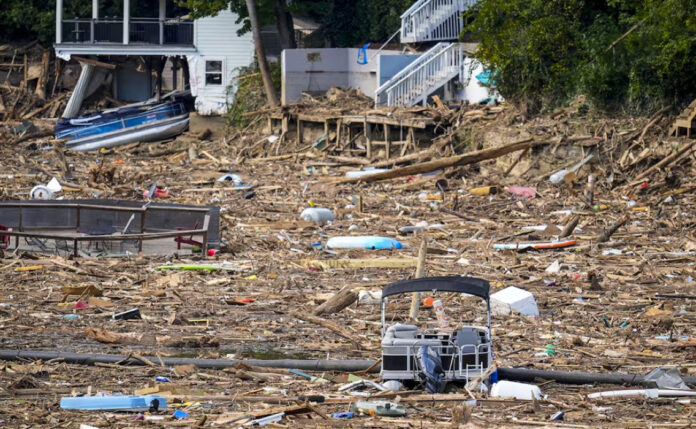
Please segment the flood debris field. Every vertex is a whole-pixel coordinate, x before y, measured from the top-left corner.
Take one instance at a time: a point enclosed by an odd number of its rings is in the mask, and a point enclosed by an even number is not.
[[[465,115],[438,150],[403,163],[441,162],[450,156],[530,141],[530,147],[473,163],[444,164],[430,171],[348,183],[344,173],[361,168],[329,144],[327,150],[269,144],[254,157],[240,156],[242,141],[257,141],[263,134],[206,141],[190,137],[165,144],[130,145],[93,154],[39,149],[28,142],[2,145],[2,199],[27,199],[30,188],[58,176],[68,197],[142,199],[142,190],[154,182],[169,189],[169,202],[220,206],[222,246],[215,257],[177,255],[173,239],[171,256],[116,258],[65,258],[47,253],[2,251],[0,299],[0,349],[122,354],[142,361],[144,356],[234,359],[380,359],[380,306],[361,298],[334,314],[316,314],[317,307],[342,289],[377,291],[389,283],[414,277],[421,244],[426,237],[425,275],[467,275],[490,281],[492,293],[514,285],[533,294],[540,316],[493,315],[493,348],[497,367],[525,367],[544,370],[644,374],[663,366],[677,366],[685,377],[694,375],[694,257],[695,253],[692,141],[665,137],[670,118],[606,120],[562,112],[526,122],[510,108]],[[284,411],[279,427],[460,427],[469,423],[480,426],[637,427],[678,427],[691,425],[696,409],[689,398],[647,397],[587,398],[587,393],[624,388],[616,385],[570,385],[542,379],[533,380],[546,397],[535,401],[497,398],[453,384],[441,395],[431,396],[422,390],[376,393],[371,397],[404,404],[406,417],[359,416],[337,421],[332,413],[350,411],[350,403],[363,399],[337,389],[348,382],[348,372],[307,372],[313,379],[286,370],[239,365],[222,371],[186,365],[100,363],[92,367],[56,361],[0,361],[0,427],[232,427]],[[158,394],[168,398],[167,410],[150,413],[63,410],[59,405],[60,398],[98,393]],[[405,248],[388,250],[327,250],[327,239],[345,235],[382,236],[398,240]],[[469,298],[451,294],[442,300],[450,318],[482,324],[486,309]],[[577,243],[560,249],[495,249],[494,245],[551,241],[563,235]],[[336,220],[324,226],[300,219],[301,210],[311,206],[330,208]],[[548,176],[576,164],[590,153],[595,158],[553,184]],[[241,190],[216,179],[232,171],[254,190]],[[391,304],[389,311],[407,322],[409,300]],[[142,319],[113,320],[113,314],[138,308]],[[211,270],[160,269],[172,265],[213,265]],[[591,203],[586,198],[589,174],[597,179]],[[420,318],[434,319],[433,308],[421,305]],[[470,410],[463,405],[472,396],[480,401]],[[376,373],[354,375],[379,382]],[[321,395],[324,402],[306,402],[311,395]],[[180,419],[173,415],[177,409],[188,414]],[[563,421],[549,419],[563,411]]]

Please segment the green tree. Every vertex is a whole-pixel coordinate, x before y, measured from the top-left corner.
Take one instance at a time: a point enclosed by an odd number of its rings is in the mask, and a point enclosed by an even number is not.
[[[678,105],[692,100],[696,95],[696,80],[692,78],[696,63],[696,0],[482,0],[470,14],[474,18],[467,28],[479,42],[478,58],[495,70],[500,91],[510,101],[534,110],[557,107],[582,92],[598,107],[609,109],[624,107],[636,112],[651,112],[665,105]]]

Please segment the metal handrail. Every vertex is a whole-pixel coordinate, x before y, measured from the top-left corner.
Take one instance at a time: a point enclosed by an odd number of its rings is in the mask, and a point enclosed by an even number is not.
[[[419,42],[433,40],[456,40],[463,27],[463,18],[461,14],[475,5],[479,0],[420,0],[401,15],[401,34],[402,42]],[[445,13],[436,20],[435,15],[439,12]]]
[[[438,80],[430,81],[434,79],[449,79],[453,73],[459,73],[464,62],[462,46],[458,44],[450,44],[443,48],[444,44],[440,43],[424,54],[425,60],[417,61],[408,66],[393,78],[378,89],[375,97],[378,104],[384,104],[383,96],[387,94],[386,106],[402,106],[411,105],[416,101],[427,96],[426,92],[434,86],[440,86],[446,82]],[[446,76],[441,75],[446,72]]]

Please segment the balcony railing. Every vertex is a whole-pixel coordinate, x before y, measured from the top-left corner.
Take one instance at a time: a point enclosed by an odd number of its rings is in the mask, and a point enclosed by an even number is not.
[[[161,45],[181,45],[185,46],[194,44],[193,23],[189,21],[181,22],[176,22],[165,20],[141,18],[132,18],[129,22],[129,44]],[[62,22],[62,43],[88,44],[113,43],[123,43],[123,20],[115,19],[69,19]]]

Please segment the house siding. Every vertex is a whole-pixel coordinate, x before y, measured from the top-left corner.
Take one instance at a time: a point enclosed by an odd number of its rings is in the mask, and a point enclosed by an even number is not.
[[[253,36],[249,33],[238,37],[237,32],[241,27],[237,22],[237,15],[229,11],[223,11],[214,17],[208,17],[200,19],[195,22],[195,41],[197,53],[188,56],[191,78],[191,86],[192,92],[196,97],[196,109],[201,115],[221,114],[226,112],[228,104],[233,101],[235,79],[238,75],[240,67],[245,67],[252,63],[254,56]],[[206,85],[205,66],[207,60],[223,60],[223,85]]]

